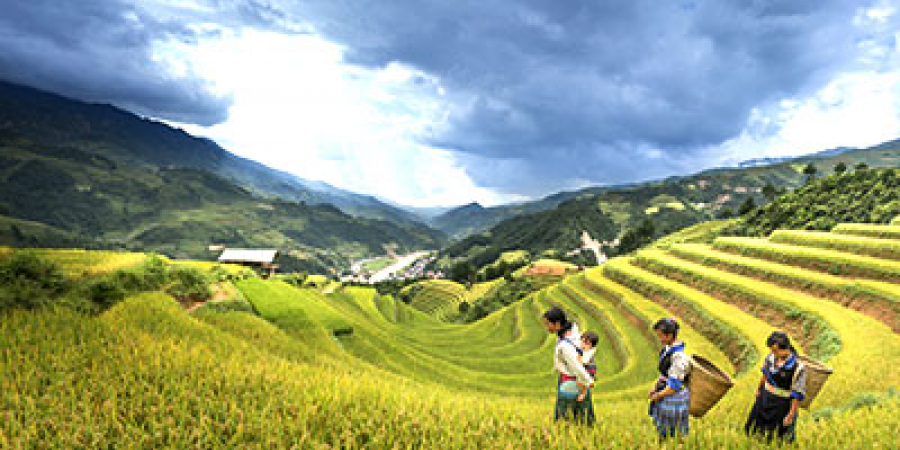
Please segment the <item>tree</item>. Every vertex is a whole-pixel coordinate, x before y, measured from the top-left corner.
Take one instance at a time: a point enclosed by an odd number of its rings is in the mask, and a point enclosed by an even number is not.
[[[868,165],[864,162],[860,162],[855,166],[855,170],[858,171],[863,171],[868,169]]]
[[[818,170],[812,163],[808,163],[804,168],[802,172],[807,178],[806,177],[806,182],[808,182],[812,180],[815,176],[817,174]]]
[[[638,249],[651,242],[655,235],[656,230],[653,222],[648,219],[644,219],[637,228],[633,228],[627,231],[622,237],[619,245],[617,249],[618,254],[625,254]]]
[[[733,211],[729,208],[723,208],[718,212],[717,217],[719,219],[729,219],[733,217],[734,215]]]
[[[847,170],[848,168],[846,164],[846,163],[842,162],[838,162],[834,167],[834,170],[835,174],[840,175],[844,174]]]
[[[762,194],[769,202],[773,201],[776,196],[777,192],[775,186],[769,181],[762,189]]]
[[[20,244],[25,242],[26,241],[26,237],[25,235],[17,225],[13,224],[11,227],[11,231],[13,236],[14,242],[15,242]]]
[[[451,269],[450,274],[450,278],[454,281],[461,283],[465,283],[471,280],[475,276],[476,272],[472,264],[468,261],[463,261],[454,265]]]
[[[747,214],[751,212],[756,209],[755,199],[751,196],[746,198],[744,202],[741,205],[738,210],[738,215],[742,216]]]

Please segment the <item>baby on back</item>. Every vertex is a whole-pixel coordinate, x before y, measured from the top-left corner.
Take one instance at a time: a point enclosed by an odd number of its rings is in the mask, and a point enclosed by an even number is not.
[[[595,332],[589,331],[581,335],[580,352],[580,361],[584,366],[586,371],[594,378],[596,377],[596,373],[597,367],[595,358],[596,346],[599,340],[598,336]],[[580,386],[580,392],[577,401],[583,401],[586,395],[587,390],[584,386]]]

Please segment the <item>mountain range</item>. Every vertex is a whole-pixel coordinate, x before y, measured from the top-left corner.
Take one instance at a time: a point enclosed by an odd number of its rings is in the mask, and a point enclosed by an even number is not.
[[[206,248],[212,244],[281,248],[287,259],[284,264],[319,272],[346,266],[346,259],[382,254],[389,248],[400,251],[440,248],[446,240],[444,234],[417,221],[415,215],[370,197],[346,192],[321,183],[313,183],[229,153],[211,141],[107,105],[83,103],[22,86],[0,82],[0,243],[10,245],[66,246],[157,251],[176,257],[211,258]]]
[[[368,195],[357,194],[340,189],[323,182],[307,180],[230,153],[211,140],[190,135],[184,131],[156,121],[139,117],[127,111],[106,104],[91,104],[73,100],[54,94],[0,81],[0,131],[47,145],[64,145],[89,147],[91,152],[131,164],[159,167],[175,166],[202,170],[233,181],[257,195],[264,197],[318,204],[330,204],[351,215],[388,220],[400,223],[421,220],[417,215]]]
[[[769,201],[763,194],[765,185],[771,185],[779,194],[804,186],[807,179],[803,169],[811,163],[819,174],[830,174],[841,161],[852,171],[859,164],[872,168],[900,166],[900,139],[865,149],[834,149],[794,158],[788,158],[775,164],[711,169],[693,175],[672,177],[657,181],[617,187],[593,187],[574,192],[560,193],[537,202],[516,205],[487,208],[472,204],[448,212],[433,221],[443,221],[443,230],[453,233],[454,227],[467,227],[463,233],[468,235],[441,252],[434,267],[447,269],[462,262],[468,262],[477,268],[489,263],[506,251],[527,250],[533,257],[542,255],[561,257],[580,248],[582,244],[581,236],[586,230],[595,240],[610,242],[603,247],[608,256],[630,251],[630,247],[619,248],[611,243],[639,230],[650,230],[650,235],[642,237],[647,241],[709,219],[733,216],[750,197],[756,206]],[[573,217],[593,217],[589,223]]]
[[[763,186],[792,189],[804,183],[803,167],[811,163],[823,174],[840,161],[852,167],[861,162],[871,167],[898,166],[900,142],[892,141],[867,149],[833,149],[797,158],[753,160],[737,165],[647,183],[596,187],[557,193],[535,201],[487,207],[473,203],[454,208],[407,208],[375,197],[349,192],[318,181],[310,181],[230,153],[212,141],[108,105],[84,103],[23,86],[0,82],[0,245],[111,248],[157,251],[178,257],[210,258],[207,245],[276,247],[291,257],[286,266],[321,272],[347,267],[348,260],[393,251],[443,248],[438,265],[446,266],[466,259],[481,265],[506,250],[564,254],[579,248],[583,231],[602,241],[614,241],[650,221],[657,236],[695,223],[737,211],[749,197],[763,204]],[[448,235],[456,240],[450,247]]]

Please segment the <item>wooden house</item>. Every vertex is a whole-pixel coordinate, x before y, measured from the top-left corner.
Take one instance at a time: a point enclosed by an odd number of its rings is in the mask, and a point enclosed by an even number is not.
[[[272,275],[279,266],[273,263],[279,251],[272,249],[224,249],[218,259],[220,263],[238,264],[260,270],[268,277]]]

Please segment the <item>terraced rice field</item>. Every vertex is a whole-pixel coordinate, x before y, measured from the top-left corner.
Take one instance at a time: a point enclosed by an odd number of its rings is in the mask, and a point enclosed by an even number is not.
[[[409,305],[416,309],[439,319],[443,319],[458,312],[459,304],[464,301],[468,301],[469,295],[467,290],[462,284],[447,280],[429,280],[419,282],[404,288],[405,292],[412,293],[412,300]]]
[[[63,272],[70,276],[77,278],[95,276],[139,265],[148,259],[148,255],[143,253],[111,251],[104,251],[73,249],[29,249],[25,251],[33,252],[40,257],[48,259],[61,268]],[[209,261],[171,259],[163,256],[157,256],[165,262],[171,264],[193,267],[203,270],[209,270],[216,266],[231,273],[236,273],[244,269],[240,266],[231,264],[225,264]],[[0,247],[0,258],[13,252],[24,250]]]
[[[142,253],[106,251],[91,251],[75,249],[37,249],[29,250],[41,257],[52,259],[68,276],[79,277],[104,274],[119,269],[138,265],[146,260],[147,255]],[[14,249],[0,248],[0,257],[12,251],[19,251]]]
[[[654,448],[658,447],[646,410],[646,393],[655,377],[657,347],[649,326],[660,317],[677,317],[684,326],[682,334],[690,352],[703,355],[737,378],[735,387],[706,417],[694,421],[682,448],[770,449],[740,431],[754,398],[766,336],[776,328],[789,332],[802,352],[832,366],[835,371],[809,410],[800,413],[797,449],[894,448],[900,419],[900,398],[885,393],[900,388],[900,334],[900,260],[895,253],[900,238],[893,236],[893,226],[841,225],[832,232],[777,231],[770,239],[720,238],[709,244],[671,243],[567,277],[471,325],[451,324],[441,319],[470,293],[461,286],[429,281],[427,296],[409,305],[365,287],[346,287],[329,294],[270,281],[246,280],[237,285],[257,314],[203,310],[189,316],[170,299],[156,293],[132,298],[97,318],[58,311],[8,313],[0,322],[0,415],[0,448],[480,448]],[[583,329],[597,331],[599,370],[594,395],[599,424],[589,429],[551,421],[555,381],[550,362],[555,339],[544,330],[539,315],[551,305],[561,305]]]

